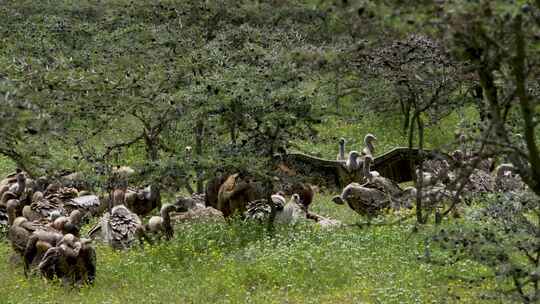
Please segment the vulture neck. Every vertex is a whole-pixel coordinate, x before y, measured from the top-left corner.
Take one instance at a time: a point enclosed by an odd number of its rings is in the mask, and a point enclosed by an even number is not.
[[[12,224],[14,223],[16,216],[16,212],[15,208],[7,208],[8,222],[8,226],[14,225]]]
[[[359,158],[351,155],[350,155],[348,160],[347,162],[347,166],[349,170],[357,170],[359,166],[358,159]]]
[[[370,162],[365,158],[363,164],[363,173],[365,178],[369,181],[371,181],[373,176],[372,175],[370,171]]]
[[[365,146],[366,146],[371,155],[373,155],[374,151],[374,149],[375,149],[373,144],[371,140],[366,140],[365,142]]]
[[[170,212],[172,212],[174,208],[174,206],[170,205],[169,206],[165,206],[160,212],[161,218],[162,216],[164,226],[168,228],[166,229],[172,228],[171,223]]]
[[[21,179],[17,181],[18,187],[18,192],[20,193],[24,192],[26,184],[26,180],[25,179]]]
[[[340,142],[339,147],[339,156],[340,160],[344,160],[345,158],[345,144],[344,142]]]

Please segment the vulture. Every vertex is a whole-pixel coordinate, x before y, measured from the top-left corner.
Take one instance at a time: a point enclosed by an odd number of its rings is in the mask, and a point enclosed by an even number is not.
[[[157,235],[159,239],[163,235],[165,236],[166,240],[170,240],[173,236],[174,232],[173,227],[171,221],[170,213],[178,210],[178,206],[171,204],[166,204],[162,206],[160,212],[160,216],[152,216],[149,220],[147,225],[145,225],[145,231],[152,234]]]
[[[173,216],[173,222],[189,221],[194,220],[211,220],[220,221],[224,220],[223,215],[221,212],[214,208],[205,206],[205,194],[200,194],[195,193],[190,197],[178,197],[175,204],[177,208],[178,213]]]
[[[286,184],[283,188],[282,193],[288,196],[291,196],[296,193],[300,196],[300,202],[307,210],[312,203],[315,193],[312,185],[306,183],[296,182],[291,184]]]
[[[429,208],[433,208],[437,206],[442,202],[449,200],[455,195],[455,191],[452,191],[446,188],[446,186],[441,184],[437,184],[435,185],[429,185],[422,187],[422,200],[425,205],[424,206]],[[416,188],[411,186],[406,188],[402,197],[404,206],[408,208],[412,207],[412,202],[416,200],[418,191]]]
[[[266,199],[257,200],[249,203],[245,214],[245,218],[251,220],[256,220],[262,223],[268,221],[273,217],[275,224],[294,224],[300,221],[307,220],[313,220],[320,226],[323,228],[339,227],[341,222],[323,217],[309,212],[306,207],[301,201],[300,195],[296,193],[292,195],[288,203],[282,192],[271,196],[272,201],[270,205]]]
[[[259,183],[246,178],[240,178],[239,173],[228,176],[220,187],[217,197],[218,198],[217,209],[222,212],[225,218],[229,217],[236,213],[243,214],[246,210],[247,203],[263,198],[262,187]]]
[[[0,204],[5,206],[10,199],[16,199],[21,202],[20,209],[26,204],[30,202],[33,194],[33,188],[29,187],[35,183],[31,180],[28,180],[23,172],[20,172],[14,176],[15,180],[9,178],[4,180],[3,182],[6,183],[0,190],[1,194],[0,200]],[[10,181],[13,183],[8,183]],[[31,184],[28,183],[31,182]]]
[[[345,153],[345,147],[346,141],[344,138],[340,138],[339,143],[339,148],[338,153],[336,159],[338,161],[346,162]]]
[[[186,212],[193,209],[204,208],[205,208],[205,198],[206,200],[205,194],[194,193],[189,197],[177,197],[176,202],[177,203],[175,203],[177,207],[179,212]]]
[[[98,236],[98,232],[101,232],[101,238],[115,249],[126,249],[131,247],[138,238],[142,246],[144,237],[147,240],[142,223],[138,215],[131,211],[125,205],[118,205],[113,207],[110,213],[105,213],[98,224],[90,230],[88,234],[90,238],[94,239]]]
[[[73,210],[69,216],[60,216],[56,217],[52,223],[52,227],[59,231],[61,231],[65,234],[70,233],[78,237],[80,228],[81,228],[82,224],[83,213],[78,210]]]
[[[494,174],[494,190],[500,192],[511,192],[524,190],[526,188],[525,184],[517,172],[516,168],[511,164],[505,163],[496,167]]]
[[[364,140],[364,146],[365,146],[361,152],[362,156],[374,156],[375,150],[374,145],[374,141],[375,143],[377,139],[373,134],[369,133],[365,135]]]
[[[300,196],[296,193],[291,196],[290,201],[285,204],[283,208],[276,213],[275,222],[281,224],[294,224],[303,219],[307,219],[307,214],[306,210],[304,206],[300,201]]]
[[[10,219],[11,225],[8,231],[8,237],[15,252],[23,257],[25,273],[27,275],[31,265],[36,261],[40,261],[42,257],[49,248],[55,245],[62,237],[62,233],[51,226],[44,222],[30,221],[23,217],[18,217],[14,219]],[[10,217],[14,216],[13,212],[9,212]]]
[[[389,195],[377,189],[365,187],[358,183],[351,183],[343,189],[340,195],[336,196],[332,199],[334,203],[342,205],[341,204],[347,203],[349,207],[362,216],[366,216],[369,222],[372,218],[376,216],[383,210],[390,207],[390,203],[391,203]]]
[[[403,191],[396,182],[382,176],[376,171],[371,171],[370,169],[373,159],[371,156],[367,155],[364,159],[363,167],[364,173],[363,173],[366,178],[366,182],[362,186],[369,188],[373,188],[383,192],[389,195],[389,197],[396,197],[401,195]]]
[[[79,239],[72,235],[67,234],[54,246],[47,250],[38,266],[41,273],[44,277],[50,280],[56,278],[60,279],[66,284],[74,285],[91,284],[94,282],[96,273],[96,254],[94,249],[91,245],[91,241],[87,239]]]
[[[345,164],[345,167],[349,173],[353,173],[356,172],[361,169],[362,163],[361,159],[360,158],[360,154],[356,151],[351,151]]]
[[[123,195],[124,201],[125,206],[131,210],[139,216],[143,216],[149,214],[153,209],[161,207],[161,199],[160,190],[158,185],[150,185],[142,189],[134,189],[128,188]],[[115,204],[119,204],[116,201]]]
[[[63,206],[66,212],[71,212],[75,210],[78,210],[85,214],[96,215],[101,207],[101,202],[98,196],[89,194],[88,195],[84,195],[73,198],[68,200],[64,202]]]
[[[266,199],[259,199],[248,203],[246,210],[244,214],[245,219],[250,220],[254,220],[258,221],[262,223],[267,221],[273,216],[277,217],[277,213],[281,211],[284,207],[286,203],[286,199],[280,194],[275,194],[271,196],[271,200],[270,204]]]
[[[23,172],[16,174],[16,183],[12,184],[9,188],[8,191],[14,194],[18,197],[20,197],[24,192],[26,188],[26,178]]]
[[[218,174],[218,175],[208,181],[205,188],[205,206],[207,207],[211,207],[217,209],[218,207],[218,196],[219,190],[221,186],[225,181],[228,177],[228,175],[220,174]]]
[[[360,183],[364,181],[364,177],[359,163],[355,164],[361,169],[351,172],[343,162],[319,158],[301,153],[285,153],[283,154],[277,154],[274,158],[274,162],[277,174],[284,179],[294,177],[302,177],[305,181],[315,185],[324,186],[328,188],[337,188],[341,189],[352,182]],[[377,171],[380,175],[400,183],[405,182],[412,181],[416,167],[421,161],[437,158],[450,159],[448,155],[434,151],[424,150],[422,154],[418,149],[412,149],[401,147],[397,147],[377,157],[373,158],[372,170]]]
[[[63,207],[62,200],[50,200],[43,198],[43,199],[33,202],[29,205],[23,207],[22,214],[24,217],[32,221],[36,221],[50,217],[52,213],[57,213],[61,215],[66,213]]]

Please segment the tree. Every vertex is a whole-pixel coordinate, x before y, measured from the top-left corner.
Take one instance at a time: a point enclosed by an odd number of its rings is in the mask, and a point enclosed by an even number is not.
[[[424,148],[424,131],[426,124],[425,119],[428,118],[430,123],[437,122],[461,105],[461,100],[455,97],[459,95],[459,89],[462,84],[460,77],[461,66],[448,55],[446,49],[434,40],[422,35],[411,35],[405,39],[390,42],[372,50],[368,50],[359,60],[360,65],[371,67],[369,75],[373,75],[388,83],[393,87],[395,99],[385,100],[378,100],[377,107],[392,111],[398,111],[402,114],[403,122],[403,129],[407,132],[410,149],[415,146],[413,139],[417,138],[417,146],[422,152]],[[423,165],[419,164],[419,176],[415,180],[417,191],[416,205],[417,219],[418,223],[426,223],[428,214],[423,214],[424,207],[422,201]]]
[[[447,10],[446,37],[456,54],[467,64],[470,71],[474,72],[481,90],[479,95],[482,99],[486,118],[477,136],[473,138],[478,159],[496,156],[513,164],[528,187],[528,192],[500,194],[489,198],[478,219],[481,227],[472,229],[466,228],[453,231],[441,231],[438,240],[451,248],[457,257],[472,258],[492,268],[498,276],[509,280],[514,287],[504,292],[524,303],[534,303],[540,301],[540,277],[538,271],[540,260],[540,164],[538,125],[540,117],[538,84],[540,51],[537,46],[539,28],[540,2],[522,4],[485,1],[470,2],[458,1]]]

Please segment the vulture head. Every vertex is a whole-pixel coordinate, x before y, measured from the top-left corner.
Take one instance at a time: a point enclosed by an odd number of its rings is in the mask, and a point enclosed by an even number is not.
[[[274,203],[274,204],[278,205],[285,206],[286,202],[286,199],[283,194],[279,193],[277,193],[272,195],[271,194],[271,198]]]
[[[341,196],[337,195],[332,198],[332,201],[336,204],[341,205],[345,204],[345,202]]]
[[[355,170],[359,169],[359,161],[360,153],[356,151],[350,151],[349,154],[348,161],[347,159],[346,165],[349,170]]]
[[[18,183],[24,183],[26,182],[26,178],[24,174],[25,173],[20,172],[22,173],[18,173],[16,177]]]
[[[459,162],[465,161],[464,160],[464,152],[458,149],[454,151],[453,151],[451,155],[454,161]]]
[[[358,151],[351,151],[349,154],[349,160],[353,160],[356,161],[358,159],[360,155]]]
[[[373,143],[377,141],[377,140],[376,136],[370,133],[369,133],[365,135],[364,140],[364,144],[368,145]]]

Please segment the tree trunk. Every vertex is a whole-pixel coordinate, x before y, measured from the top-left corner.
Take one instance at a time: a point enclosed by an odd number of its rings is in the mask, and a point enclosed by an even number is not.
[[[422,160],[419,165],[419,176],[417,176],[417,222],[424,225],[427,221],[428,213],[424,217],[422,212],[423,204],[422,200],[423,180],[423,162]],[[424,127],[423,122],[420,116],[421,113],[416,113],[415,116],[418,129],[418,145],[420,157],[423,161],[423,156]]]
[[[536,144],[535,125],[534,119],[535,111],[534,105],[530,101],[526,86],[526,73],[525,62],[526,58],[525,45],[525,40],[523,36],[522,23],[522,16],[518,15],[515,19],[514,24],[514,31],[516,43],[516,55],[514,59],[512,68],[516,84],[516,94],[519,99],[523,122],[524,136],[528,153],[528,160],[530,164],[530,176],[525,176],[525,181],[537,195],[540,195],[540,153]]]
[[[203,151],[204,129],[204,123],[203,119],[198,119],[195,129],[195,154],[197,159],[200,160],[202,157]],[[195,169],[196,171],[197,184],[196,187],[197,193],[204,193],[204,181],[202,169],[199,161]]]

